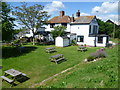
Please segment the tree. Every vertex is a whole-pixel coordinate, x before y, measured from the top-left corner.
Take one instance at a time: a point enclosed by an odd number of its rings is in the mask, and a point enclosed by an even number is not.
[[[110,36],[114,35],[113,34],[114,25],[113,24],[106,22],[101,21],[103,20],[97,19],[99,26],[99,34],[106,34]]]
[[[2,3],[2,8],[0,5],[0,9],[1,7],[2,9],[1,13],[0,11],[1,15],[2,19],[1,17],[2,21],[2,40],[5,41],[10,41],[12,39],[13,35],[13,26],[15,26],[14,22],[12,22],[16,20],[15,19],[11,17],[10,17],[9,13],[10,15],[11,9],[10,7],[7,3],[3,2]]]
[[[18,19],[19,20],[21,25],[25,25],[29,30],[32,30],[33,36],[33,45],[36,43],[34,42],[35,40],[35,33],[40,27],[46,23],[48,18],[49,18],[49,16],[46,11],[43,11],[44,6],[36,4],[37,5],[30,6],[26,6],[29,4],[25,3],[22,3],[21,8],[20,6],[18,7],[13,7],[16,9],[13,11],[13,15],[15,15]]]
[[[120,25],[116,25],[116,24],[114,24],[114,22],[110,21],[109,19],[107,22],[103,22],[102,20],[99,19],[97,19],[99,25],[99,34],[106,34],[109,35],[111,37],[113,36],[113,33],[115,34],[115,38],[120,38]],[[115,27],[115,31],[114,31],[114,27]],[[113,31],[114,31],[114,32]]]
[[[58,36],[64,36],[66,27],[61,25],[62,26],[56,26],[55,25],[54,30],[51,31],[51,33],[54,39]]]

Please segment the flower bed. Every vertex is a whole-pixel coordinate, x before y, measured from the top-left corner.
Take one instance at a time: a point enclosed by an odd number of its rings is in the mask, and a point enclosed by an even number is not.
[[[102,48],[98,50],[94,53],[93,53],[88,57],[87,58],[88,63],[90,61],[98,60],[98,59],[107,57],[108,56],[107,53],[106,53],[104,48]]]

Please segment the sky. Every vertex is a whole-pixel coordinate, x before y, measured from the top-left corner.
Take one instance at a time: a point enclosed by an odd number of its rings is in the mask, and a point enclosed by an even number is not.
[[[55,16],[58,16],[59,15],[59,11],[63,10],[64,12],[65,10],[65,15],[72,16],[73,13],[75,18],[76,14],[76,13],[79,9],[80,11],[80,15],[83,16],[89,16],[96,15],[96,17],[104,21],[108,20],[109,19],[113,21],[115,21],[116,24],[118,24],[118,1],[110,2],[112,1],[96,2],[67,2],[52,0],[54,1],[48,2],[27,2],[29,6],[36,4],[39,4],[44,6],[44,10],[47,11],[49,15],[51,15],[50,19],[51,18]],[[10,4],[12,6],[19,6],[22,4],[19,2],[8,2],[8,4]],[[14,22],[19,26],[16,28],[20,28],[20,26],[16,23],[18,22]]]

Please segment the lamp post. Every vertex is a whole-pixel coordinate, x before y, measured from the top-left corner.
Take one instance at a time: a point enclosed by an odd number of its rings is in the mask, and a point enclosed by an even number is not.
[[[113,34],[113,38],[115,38],[115,15],[114,17],[114,25]]]
[[[95,38],[94,43],[94,47],[96,47],[96,42],[97,32],[95,30]]]

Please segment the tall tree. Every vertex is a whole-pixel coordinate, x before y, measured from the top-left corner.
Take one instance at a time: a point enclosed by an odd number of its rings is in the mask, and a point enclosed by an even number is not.
[[[51,33],[54,39],[58,36],[64,36],[66,27],[61,25],[62,26],[56,26],[55,25],[54,30],[51,31]]]
[[[113,32],[115,36],[115,38],[120,38],[120,25],[113,24],[115,23],[109,20],[106,22],[101,21],[103,20],[97,19],[99,26],[99,34],[106,34],[110,36],[111,37],[113,37]],[[115,28],[115,32],[114,30]]]
[[[22,5],[17,7],[13,7],[16,9],[13,11],[13,13],[17,18],[20,22],[20,24],[24,25],[30,30],[32,30],[33,36],[33,46],[35,43],[35,37],[34,39],[35,35],[35,32],[43,25],[44,25],[49,17],[49,16],[46,11],[43,11],[44,7],[45,6],[39,5],[37,4],[32,6],[28,6],[28,4],[26,3],[22,3]]]
[[[8,3],[2,2],[2,6],[1,4],[0,8],[2,8],[2,11],[0,13],[1,13],[2,25],[2,40],[4,41],[8,41],[12,39],[13,35],[13,26],[15,25],[13,21],[16,20],[14,18],[10,17],[11,10],[10,5],[6,4]]]
[[[99,34],[106,34],[110,36],[114,35],[113,34],[114,25],[107,22],[105,22],[99,19],[97,19],[99,26]]]

